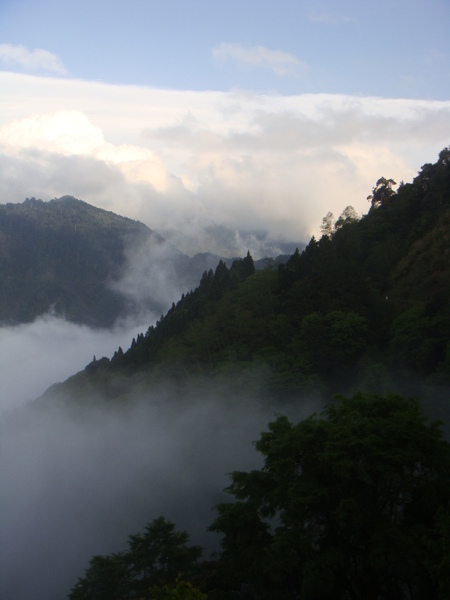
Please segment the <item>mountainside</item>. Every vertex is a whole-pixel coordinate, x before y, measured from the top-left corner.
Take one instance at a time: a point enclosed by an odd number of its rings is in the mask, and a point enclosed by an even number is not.
[[[119,276],[120,270],[124,266],[126,248],[140,244],[151,238],[162,244],[162,238],[142,224],[97,208],[68,196],[48,202],[29,198],[21,204],[0,205],[0,278],[2,282],[0,294],[0,323],[13,324],[30,321],[36,317],[51,310],[71,320],[101,326],[111,325],[125,307],[124,298],[110,287],[110,283]]]
[[[125,353],[120,347],[111,360],[104,358],[87,366],[85,371],[68,382],[68,387],[94,384],[111,396],[125,396],[123,379],[140,375],[147,383],[169,375],[181,379],[208,373],[227,377],[237,385],[251,373],[264,378],[266,389],[276,395],[308,390],[343,391],[355,386],[382,392],[394,388],[417,393],[421,386],[450,381],[450,250],[449,235],[450,213],[450,149],[444,149],[435,165],[426,164],[412,183],[400,185],[397,193],[392,190],[392,180],[380,179],[374,189],[369,213],[358,221],[349,210],[334,223],[324,224],[325,235],[319,240],[312,239],[304,251],[294,253],[286,264],[256,272],[251,256],[233,262],[229,269],[222,260],[214,271],[205,271],[198,288],[182,297],[156,325],[138,335]]]

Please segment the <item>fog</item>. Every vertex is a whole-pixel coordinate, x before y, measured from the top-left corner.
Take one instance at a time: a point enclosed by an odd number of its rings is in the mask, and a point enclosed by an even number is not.
[[[192,542],[204,546],[206,557],[219,546],[217,535],[205,531],[214,518],[213,506],[226,497],[222,490],[229,482],[228,473],[233,470],[260,467],[261,459],[251,444],[278,411],[293,414],[295,418],[310,413],[315,405],[310,402],[301,402],[297,408],[266,405],[260,396],[230,390],[204,380],[181,388],[169,382],[163,386],[131,394],[133,399],[123,404],[111,404],[98,398],[77,398],[67,402],[60,397],[47,406],[29,405],[2,418],[0,445],[2,510],[0,514],[1,558],[0,598],[9,599],[58,600],[64,598],[85,570],[92,555],[110,553],[125,549],[128,536],[142,530],[146,523],[162,515],[190,533]]]
[[[119,346],[126,350],[137,333],[144,332],[161,315],[141,312],[151,299],[165,307],[178,300],[182,286],[171,261],[176,253],[163,244],[158,254],[146,247],[128,256],[122,279],[113,285],[133,304],[137,318],[119,321],[110,331],[70,323],[52,314],[43,315],[32,323],[0,328],[0,539],[0,598],[7,600],[59,600],[66,597],[95,554],[107,554],[125,549],[128,536],[142,530],[145,524],[162,515],[190,533],[192,542],[205,547],[205,557],[218,547],[218,536],[206,531],[214,519],[213,506],[225,498],[223,490],[229,483],[228,473],[237,469],[249,469],[261,464],[252,444],[278,411],[298,416],[312,412],[315,404],[305,400],[296,407],[268,406],[263,399],[264,379],[262,375],[250,382],[247,391],[236,385],[233,390],[222,382],[203,380],[191,381],[182,388],[170,380],[154,388],[129,388],[127,403],[111,403],[93,394],[68,398],[57,397],[50,403],[35,400],[52,384],[63,381],[85,367],[93,358],[110,357]]]
[[[154,321],[155,315],[148,314],[137,321],[120,321],[112,330],[96,329],[70,323],[51,314],[47,314],[37,319],[32,323],[0,328],[0,416],[14,408],[21,406],[40,395],[53,383],[63,381],[75,373],[81,370],[96,357],[106,356],[110,357],[118,347],[128,348],[132,339],[138,333],[147,329],[148,325]]]

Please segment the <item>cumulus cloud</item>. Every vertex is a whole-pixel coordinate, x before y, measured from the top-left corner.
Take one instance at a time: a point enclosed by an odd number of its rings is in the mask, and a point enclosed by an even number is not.
[[[213,58],[220,61],[223,61],[231,59],[239,64],[254,67],[261,67],[269,69],[279,76],[297,75],[306,69],[306,64],[293,55],[279,50],[271,50],[260,45],[250,48],[246,48],[239,44],[222,43],[213,48],[212,53]]]
[[[29,71],[48,71],[61,74],[66,74],[66,70],[58,56],[44,49],[35,49],[30,51],[22,45],[15,45],[3,43],[0,46],[0,63],[7,67],[14,67],[18,66]]]

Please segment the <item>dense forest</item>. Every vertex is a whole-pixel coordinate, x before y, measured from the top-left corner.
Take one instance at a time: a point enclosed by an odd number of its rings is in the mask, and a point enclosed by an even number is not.
[[[323,219],[321,239],[313,238],[302,252],[296,251],[287,262],[256,271],[251,254],[204,272],[198,287],[187,293],[154,325],[136,335],[128,349],[118,348],[113,357],[96,359],[64,383],[53,386],[38,402],[48,405],[56,401],[81,406],[95,393],[114,408],[164,381],[172,381],[180,397],[188,383],[206,376],[210,382],[226,382],[229,394],[248,390],[274,402],[301,402],[306,394],[321,394],[326,400],[325,410],[294,423],[282,415],[276,418],[255,444],[264,461],[260,469],[232,472],[228,491],[235,499],[218,505],[210,529],[223,535],[219,554],[202,559],[201,547],[189,543],[189,534],[162,516],[148,523],[143,532],[129,535],[128,550],[93,557],[69,595],[71,600],[140,598],[203,599],[415,599],[448,598],[450,593],[450,447],[443,432],[449,423],[450,339],[450,148],[445,148],[435,164],[425,164],[412,183],[397,183],[382,176],[368,198],[369,212],[360,219],[349,205],[337,219],[330,213]],[[445,419],[444,428],[431,418],[437,415]]]
[[[118,349],[113,357],[95,360],[65,385],[67,390],[70,386],[95,385],[105,389],[111,397],[121,397],[123,378],[134,378],[144,385],[168,376],[181,380],[205,373],[237,382],[247,381],[252,374],[264,378],[264,388],[276,397],[312,389],[332,394],[357,388],[379,393],[395,389],[424,396],[430,388],[434,398],[450,378],[450,149],[444,149],[436,164],[425,164],[412,183],[401,183],[395,193],[392,180],[380,179],[369,196],[370,210],[360,219],[349,206],[336,221],[330,213],[323,220],[323,236],[317,241],[314,237],[302,252],[296,251],[286,263],[256,271],[250,251],[244,259],[235,259],[229,268],[222,260],[214,270],[205,271],[197,288],[183,295],[157,323],[135,337],[128,350]]]
[[[86,203],[71,197],[65,197],[47,202],[30,197],[21,204],[10,203],[0,206],[0,275],[2,283],[0,294],[0,323],[13,324],[28,322],[50,310],[72,321],[99,326],[110,326],[125,309],[125,299],[111,288],[110,283],[119,273],[125,261],[125,249],[132,243],[138,244],[152,236],[159,241],[163,240],[142,224],[93,207]]]

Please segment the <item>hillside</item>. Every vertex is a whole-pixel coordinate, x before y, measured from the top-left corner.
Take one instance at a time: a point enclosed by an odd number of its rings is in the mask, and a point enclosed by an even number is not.
[[[296,251],[285,264],[255,272],[252,256],[237,260],[229,267],[221,261],[215,270],[205,271],[198,287],[181,298],[158,323],[136,337],[126,352],[120,348],[111,359],[105,357],[92,363],[66,384],[68,388],[92,384],[105,391],[109,397],[127,395],[124,378],[139,379],[142,386],[168,376],[181,380],[209,373],[231,381],[238,386],[251,375],[264,381],[264,389],[277,396],[307,391],[338,392],[357,387],[382,392],[393,388],[420,395],[421,385],[447,384],[450,379],[450,250],[449,235],[450,213],[450,148],[441,152],[437,163],[424,165],[412,183],[402,184],[395,193],[390,182],[383,178],[374,186],[371,208],[363,218],[339,218],[320,240],[312,239],[303,252]]]
[[[13,324],[31,321],[36,317],[51,310],[69,320],[99,326],[109,326],[125,308],[124,298],[110,287],[111,281],[118,276],[124,264],[126,247],[142,243],[150,238],[163,242],[160,237],[142,224],[94,207],[84,202],[67,196],[48,202],[29,198],[21,204],[0,205],[0,278],[2,282],[0,294],[0,323]]]

